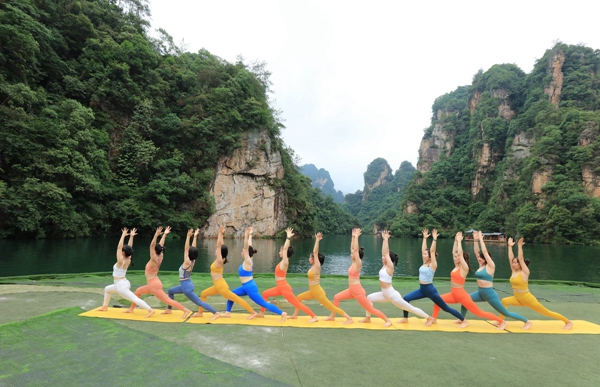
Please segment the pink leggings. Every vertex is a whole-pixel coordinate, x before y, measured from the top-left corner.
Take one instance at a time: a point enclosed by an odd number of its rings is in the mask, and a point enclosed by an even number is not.
[[[502,324],[503,319],[498,316],[480,309],[471,298],[464,288],[451,288],[451,292],[441,295],[441,298],[448,304],[452,304],[459,303],[464,306],[467,310],[480,317],[490,320],[494,320]],[[437,319],[437,317],[440,311],[440,307],[435,303],[433,313],[433,317]]]
[[[169,298],[167,294],[163,290],[162,283],[158,277],[148,280],[147,285],[142,286],[136,289],[135,294],[138,298],[143,294],[148,294],[150,293],[164,303],[182,311],[185,311],[186,309],[183,305],[176,301]],[[133,303],[131,307],[135,307],[135,303]]]
[[[305,313],[312,317],[315,317],[315,313],[307,306],[301,303],[293,293],[292,288],[286,280],[280,280],[276,282],[276,287],[268,289],[262,293],[262,296],[266,302],[269,297],[273,297],[282,296],[291,304],[296,308],[300,309]],[[265,313],[265,309],[263,306],[261,309],[261,313]]]
[[[340,301],[354,298],[364,309],[370,313],[375,315],[386,321],[388,320],[384,313],[379,310],[374,308],[372,304],[367,298],[366,293],[363,287],[359,283],[354,285],[349,285],[349,288],[339,293],[334,296],[333,304],[337,307],[339,307]]]

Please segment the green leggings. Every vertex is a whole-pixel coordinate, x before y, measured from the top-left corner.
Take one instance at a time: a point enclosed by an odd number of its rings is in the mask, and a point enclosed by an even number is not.
[[[508,316],[514,319],[525,322],[529,321],[527,319],[519,314],[512,312],[508,311],[501,302],[497,294],[493,288],[486,288],[478,287],[478,291],[476,291],[470,294],[471,299],[475,302],[480,302],[485,301],[489,303],[492,307],[502,315]],[[467,310],[463,305],[460,311],[466,318]]]

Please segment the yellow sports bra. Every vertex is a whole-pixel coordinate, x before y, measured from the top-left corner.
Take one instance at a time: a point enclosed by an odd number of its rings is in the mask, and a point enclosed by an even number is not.
[[[320,273],[319,275],[315,275],[312,269],[313,268],[309,269],[308,273],[307,273],[309,281],[309,286],[310,284],[311,283],[318,283],[320,280]]]
[[[511,276],[510,281],[512,288],[518,290],[528,290],[528,282],[527,282],[522,278],[521,271],[518,271],[515,276]]]
[[[216,262],[213,262],[210,267],[211,271],[211,273],[218,274],[223,274],[223,267],[217,267],[215,263]]]

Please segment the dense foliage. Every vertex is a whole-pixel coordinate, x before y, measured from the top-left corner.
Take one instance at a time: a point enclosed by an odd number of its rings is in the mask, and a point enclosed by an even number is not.
[[[433,106],[432,126],[425,131],[424,139],[431,138],[436,126],[452,137],[454,151],[447,158],[444,153],[428,172],[418,173],[407,189],[401,204],[402,211],[393,219],[392,228],[396,234],[417,235],[422,227],[441,229],[447,235],[474,227],[488,231],[499,231],[514,235],[522,235],[535,242],[593,244],[600,243],[600,190],[592,191],[600,179],[600,132],[600,51],[581,46],[571,46],[559,43],[538,60],[532,73],[527,75],[514,65],[496,65],[475,75],[471,86],[463,87],[436,100]],[[562,59],[562,89],[553,80],[554,67]],[[507,105],[515,114],[506,115]],[[485,147],[488,159],[482,160]],[[584,185],[584,170],[588,181]],[[448,114],[438,115],[439,110]]]
[[[335,185],[328,171],[322,168],[318,168],[312,164],[306,164],[300,167],[300,172],[311,179],[312,183],[312,187],[318,188],[327,196],[331,196],[334,202],[342,204],[344,201],[344,194],[340,191],[335,189]]]
[[[148,35],[148,6],[145,0],[46,1],[36,0],[11,0],[0,2],[0,184],[0,237],[76,237],[111,233],[123,225],[133,225],[147,232],[158,224],[170,224],[176,230],[203,225],[214,209],[214,199],[208,194],[218,159],[239,147],[242,133],[255,130],[267,132],[287,162],[285,182],[273,182],[287,190],[286,212],[291,222],[306,227],[321,225],[322,218],[301,209],[323,204],[326,199],[315,194],[297,171],[279,137],[281,126],[269,104],[269,75],[263,64],[229,63],[204,50],[194,53],[182,52],[162,29],[157,39]],[[299,229],[311,234],[316,228]]]

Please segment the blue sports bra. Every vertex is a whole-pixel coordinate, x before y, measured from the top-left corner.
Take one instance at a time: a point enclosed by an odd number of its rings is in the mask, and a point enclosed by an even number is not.
[[[479,280],[483,280],[493,282],[493,277],[488,273],[486,268],[484,266],[484,268],[475,272],[475,277]]]
[[[243,267],[243,263],[239,266],[238,271],[238,275],[241,277],[252,277],[253,275],[253,274],[252,270],[248,271],[246,271]]]
[[[435,271],[433,270],[428,266],[422,265],[419,269],[419,281],[425,282],[428,283],[432,283]]]

